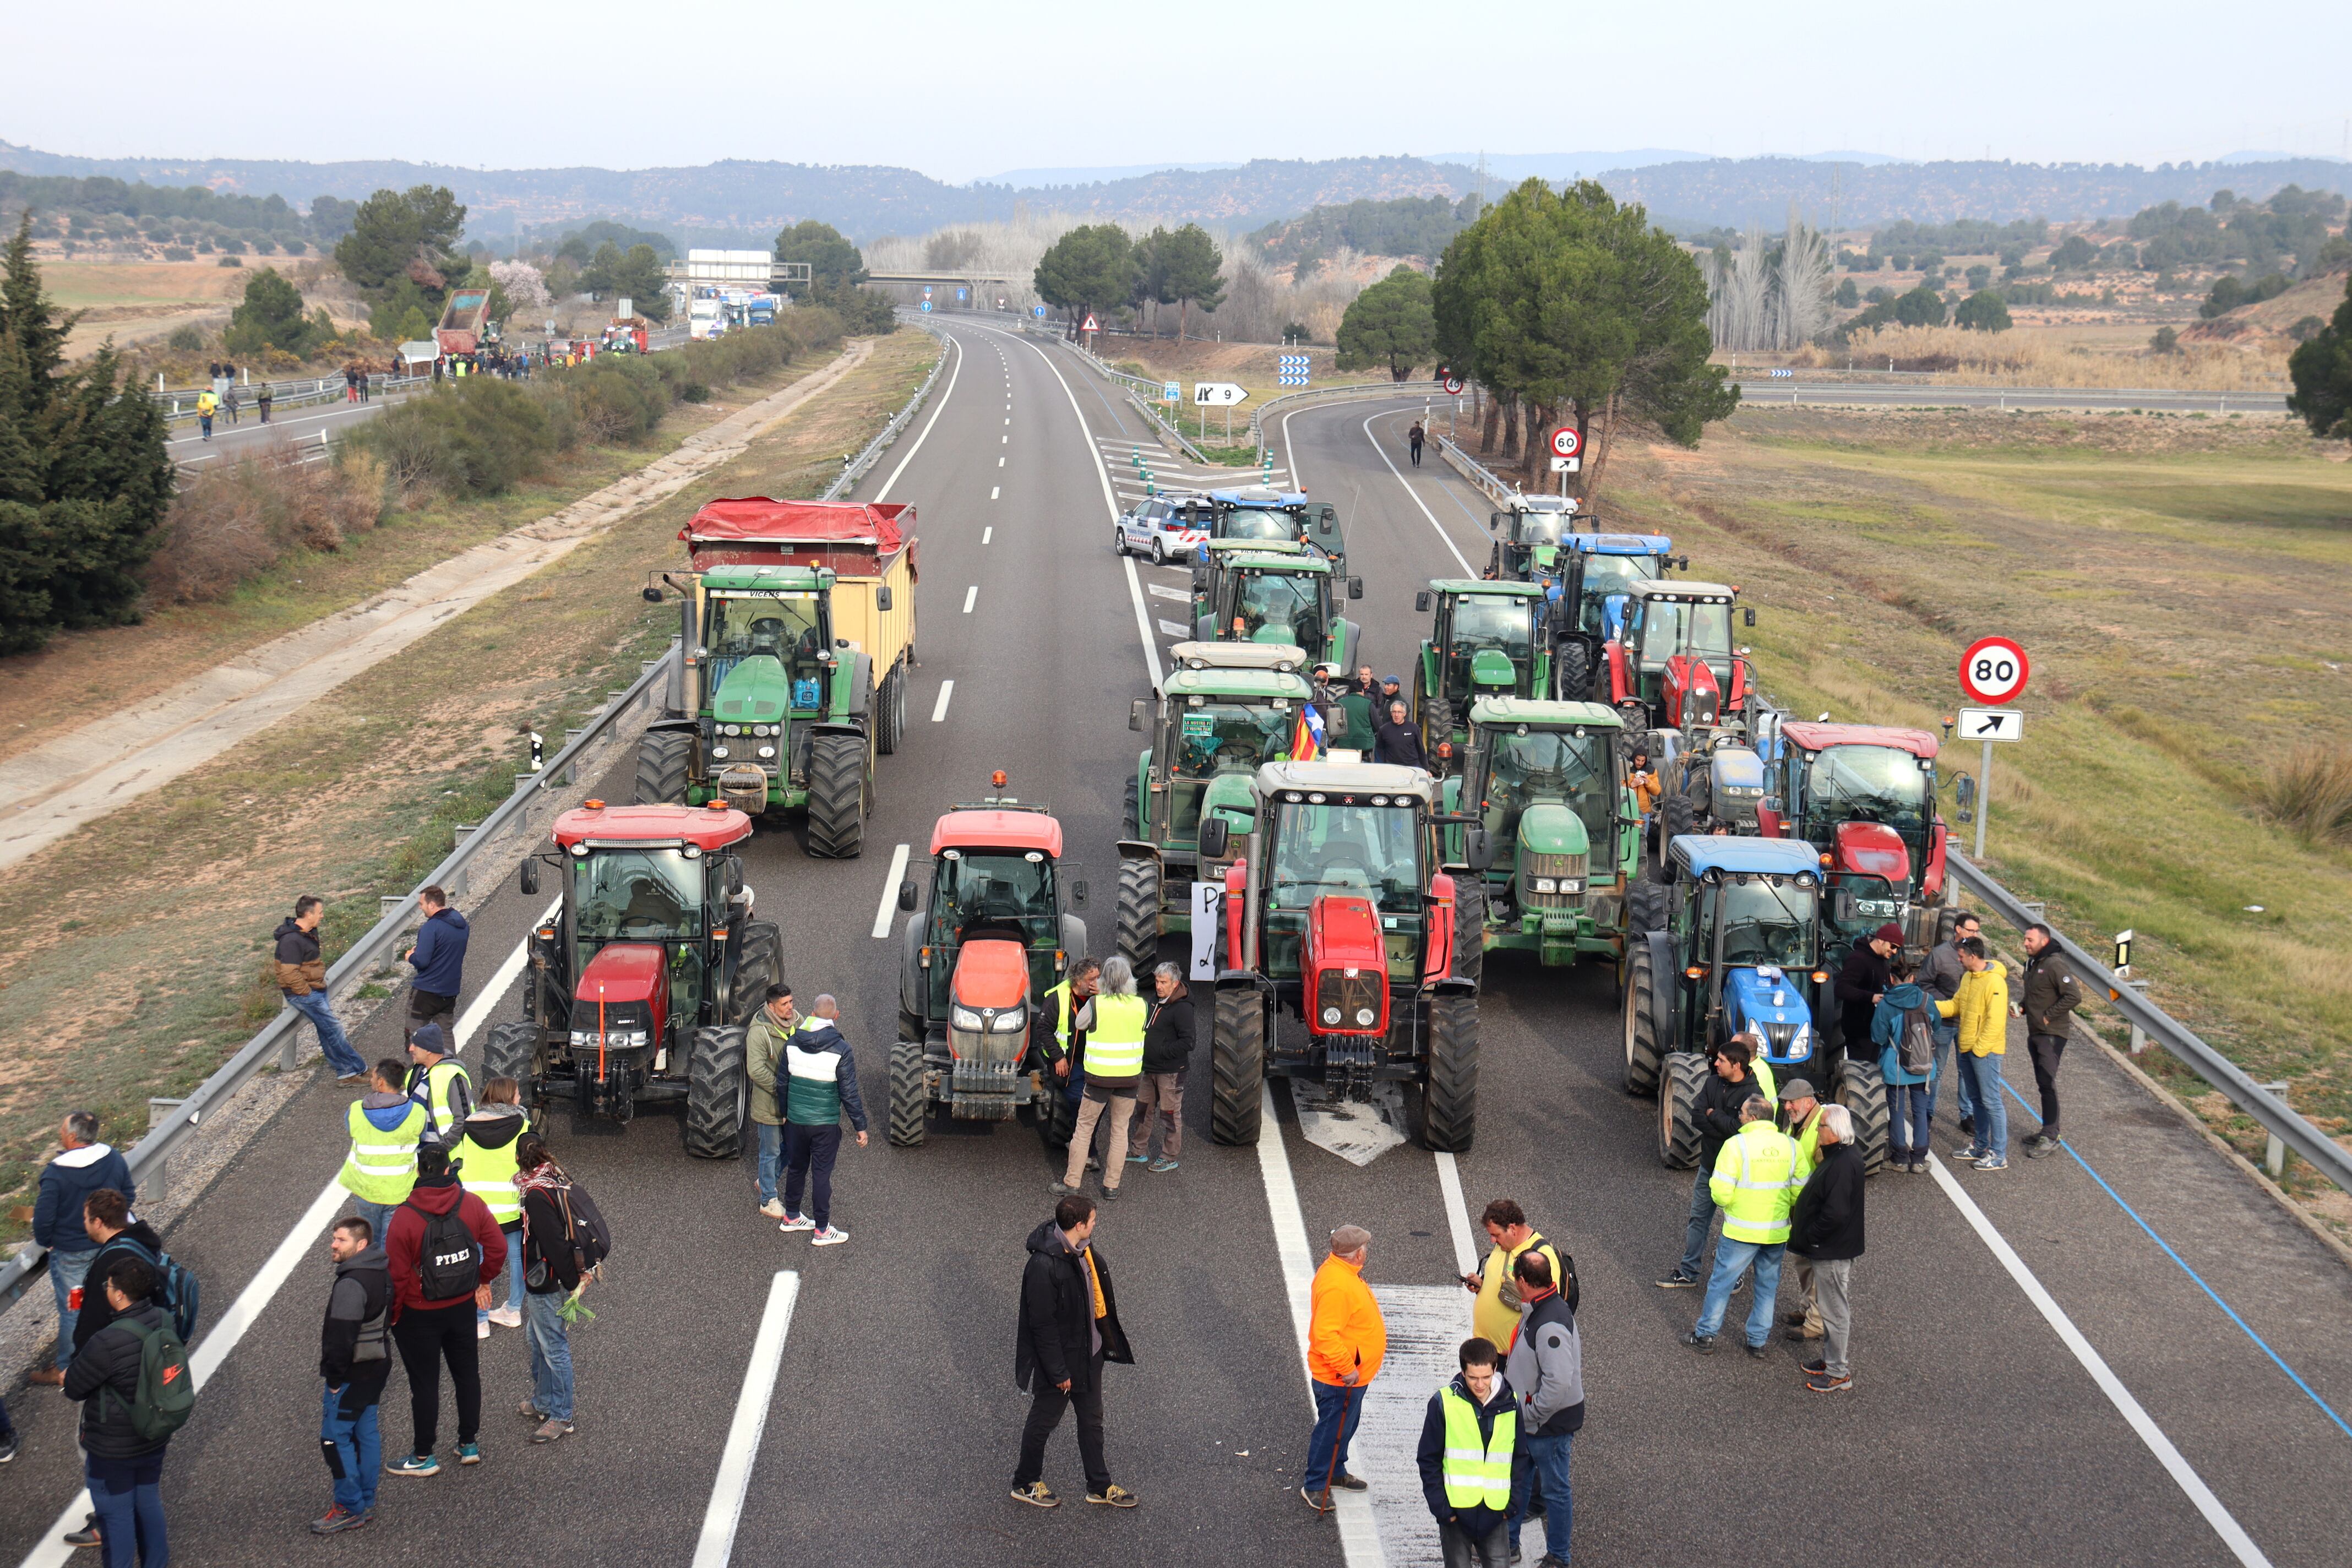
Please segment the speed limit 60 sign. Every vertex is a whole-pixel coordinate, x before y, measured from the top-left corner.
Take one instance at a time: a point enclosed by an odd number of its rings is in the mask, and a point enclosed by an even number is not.
[[[1581,437],[1575,426],[1559,426],[1550,431],[1549,443],[1551,453],[1558,458],[1575,458],[1580,449]]]
[[[2030,663],[2022,648],[2011,638],[1991,636],[1974,642],[1962,656],[1959,675],[1960,689],[1971,700],[1985,706],[1997,706],[2013,700],[2023,693],[2030,673]]]

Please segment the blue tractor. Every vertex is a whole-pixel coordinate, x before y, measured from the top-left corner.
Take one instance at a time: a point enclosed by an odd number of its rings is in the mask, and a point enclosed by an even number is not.
[[[1529,580],[1544,583],[1552,602],[1548,621],[1559,698],[1564,700],[1608,700],[1595,695],[1605,645],[1622,635],[1629,593],[1635,584],[1661,579],[1669,566],[1688,568],[1688,556],[1673,556],[1671,540],[1665,536],[1620,533],[1564,532],[1555,551],[1536,550],[1530,563]]]
[[[1622,1017],[1626,1089],[1659,1097],[1658,1154],[1668,1168],[1687,1169],[1696,1163],[1700,1140],[1694,1112],[1717,1044],[1744,1032],[1762,1041],[1765,1061],[1776,1086],[1801,1076],[1851,1111],[1866,1172],[1885,1164],[1890,1115],[1885,1086],[1870,1047],[1850,1056],[1818,1026],[1832,1007],[1831,976],[1824,963],[1823,877],[1820,858],[1809,844],[1784,839],[1687,835],[1671,839],[1664,862],[1671,878],[1662,924],[1629,935]],[[1655,921],[1654,905],[1634,914]]]

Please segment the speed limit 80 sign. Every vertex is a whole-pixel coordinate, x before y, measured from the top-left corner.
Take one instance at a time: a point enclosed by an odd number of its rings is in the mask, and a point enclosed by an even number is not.
[[[1963,654],[1958,679],[1962,691],[1974,702],[1987,706],[1997,706],[2016,700],[2024,690],[2030,673],[2030,663],[2022,648],[2011,638],[1991,636],[1976,641]]]

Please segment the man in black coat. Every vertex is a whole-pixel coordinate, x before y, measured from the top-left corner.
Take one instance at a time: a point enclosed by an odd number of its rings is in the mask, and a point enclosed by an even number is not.
[[[1741,1034],[1717,1047],[1712,1059],[1712,1072],[1695,1103],[1695,1120],[1700,1133],[1700,1145],[1683,1256],[1672,1272],[1655,1282],[1661,1289],[1692,1289],[1701,1284],[1703,1255],[1717,1210],[1709,1183],[1724,1142],[1739,1132],[1741,1107],[1747,1100],[1761,1092],[1752,1065],[1759,1042],[1753,1035]]]
[[[139,1562],[163,1562],[168,1552],[159,1481],[169,1437],[146,1438],[132,1425],[132,1408],[140,1378],[146,1336],[171,1326],[163,1310],[149,1299],[158,1285],[153,1269],[133,1258],[117,1267],[104,1288],[116,1318],[85,1343],[66,1373],[63,1388],[66,1397],[82,1404],[79,1437],[101,1545],[106,1535],[137,1542]]]
[[[1890,984],[1890,959],[1902,951],[1904,937],[1899,926],[1890,921],[1864,942],[1855,943],[1844,961],[1835,983],[1835,995],[1841,1006],[1842,1035],[1850,1058],[1873,1059],[1876,1052],[1869,1046],[1875,1005]]]
[[[1428,769],[1418,732],[1408,721],[1408,705],[1401,699],[1392,699],[1388,705],[1386,718],[1376,722],[1372,762]]]
[[[386,1253],[367,1218],[353,1216],[341,1219],[331,1232],[330,1251],[335,1273],[322,1325],[319,1369],[323,1381],[320,1446],[332,1483],[333,1500],[327,1513],[310,1526],[313,1534],[339,1533],[365,1525],[373,1511],[382,1467],[378,1408],[392,1364],[388,1322],[393,1292]]]
[[[134,1219],[123,1194],[111,1188],[101,1188],[84,1201],[83,1224],[88,1234],[98,1245],[83,1284],[82,1304],[76,1315],[71,1336],[71,1349],[77,1353],[116,1317],[104,1288],[118,1268],[135,1259],[152,1268],[164,1251],[160,1237],[145,1222]]]
[[[2026,930],[2021,942],[2028,958],[2017,1006],[2027,1024],[2027,1042],[2040,1093],[2042,1129],[2021,1145],[2027,1157],[2037,1158],[2054,1151],[2062,1138],[2057,1079],[2072,1015],[2082,1000],[2082,987],[2047,926],[2037,922]]]
[[[1161,963],[1153,973],[1155,994],[1146,1027],[1142,1075],[1138,1090],[1138,1102],[1126,1159],[1130,1163],[1145,1163],[1155,1121],[1162,1123],[1161,1153],[1146,1167],[1153,1173],[1163,1173],[1178,1170],[1183,1081],[1196,1042],[1196,1016],[1182,967],[1173,963]]]
[[[1033,1506],[1053,1509],[1060,1501],[1041,1481],[1045,1444],[1067,1408],[1075,1407],[1088,1500],[1123,1509],[1136,1506],[1136,1496],[1110,1481],[1103,1443],[1102,1370],[1107,1363],[1133,1364],[1133,1355],[1117,1318],[1115,1295],[1106,1262],[1089,1243],[1097,1222],[1094,1202],[1080,1194],[1061,1197],[1053,1218],[1041,1224],[1027,1238],[1016,1349],[1015,1385],[1034,1397],[1024,1429],[1012,1497]]]
[[[1823,1106],[1818,1137],[1819,1161],[1798,1198],[1792,1212],[1788,1250],[1810,1261],[1826,1337],[1825,1356],[1804,1365],[1808,1387],[1816,1393],[1851,1392],[1852,1379],[1848,1359],[1852,1316],[1851,1275],[1853,1261],[1864,1252],[1864,1173],[1862,1152],[1854,1146],[1851,1114],[1843,1105]]]

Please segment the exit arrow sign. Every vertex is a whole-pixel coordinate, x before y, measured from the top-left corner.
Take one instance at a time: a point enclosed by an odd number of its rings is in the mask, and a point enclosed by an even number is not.
[[[2018,710],[1979,709],[1960,709],[1958,715],[1957,730],[1959,737],[1966,740],[2005,742],[2021,741],[2022,737],[2022,714]]]

